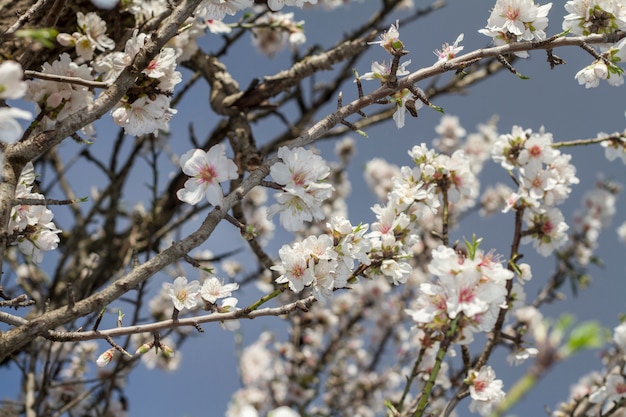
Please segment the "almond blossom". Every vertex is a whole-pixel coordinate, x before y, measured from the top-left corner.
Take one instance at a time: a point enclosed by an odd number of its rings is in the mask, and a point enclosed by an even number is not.
[[[78,57],[76,62],[80,63],[92,60],[95,50],[104,51],[115,47],[115,42],[106,35],[106,23],[96,13],[92,12],[85,14],[79,11],[76,15],[79,32],[74,32],[72,35],[64,33],[57,34],[57,41],[64,46],[74,46]]]
[[[463,41],[464,35],[462,32],[456,39],[454,43],[451,45],[447,43],[443,44],[441,50],[435,50],[434,53],[438,58],[437,62],[439,63],[448,61],[455,58],[458,53],[464,49],[464,47],[458,44]]]
[[[470,411],[477,412],[483,416],[489,416],[493,410],[505,397],[504,391],[502,390],[503,384],[502,380],[496,379],[495,371],[489,366],[485,366],[478,370],[470,370],[465,381],[470,387],[470,394],[472,401],[469,407]]]
[[[464,257],[451,248],[440,246],[431,254],[433,258],[428,267],[429,271],[435,277],[432,282],[425,282],[420,284],[418,297],[413,308],[404,311],[412,317],[418,327],[438,331],[447,327],[449,322],[461,316],[457,323],[459,334],[456,339],[457,343],[467,344],[473,340],[473,333],[478,331],[487,332],[492,329],[501,308],[506,307],[505,298],[507,294],[506,282],[513,277],[513,273],[501,265],[492,254],[473,249],[468,245],[470,257]]]
[[[289,231],[301,230],[304,226],[304,222],[310,222],[314,220],[322,220],[324,216],[321,203],[332,195],[333,186],[325,181],[330,173],[330,169],[322,158],[303,148],[290,149],[282,146],[278,151],[278,156],[282,161],[271,166],[270,173],[275,182],[282,186],[283,191],[275,193],[276,204],[272,205],[268,211],[268,219],[280,212],[280,223]]]
[[[565,3],[564,7],[569,14],[565,16],[562,26],[563,30],[567,30],[576,35],[587,35],[597,33],[607,34],[615,32],[617,30],[626,30],[626,9],[621,2],[612,0],[570,0]]]
[[[548,24],[548,20],[547,15],[553,3],[549,3],[541,6],[535,4],[534,0],[497,0],[495,5],[488,19],[487,26],[478,32],[492,38],[495,45],[497,46],[515,42],[525,41],[542,40],[546,38],[545,30]],[[527,52],[521,51],[514,54],[523,58],[529,56]]]
[[[182,311],[185,309],[193,309],[198,303],[200,291],[200,283],[196,280],[189,282],[186,277],[180,276],[175,279],[173,283],[164,283],[163,286],[164,291],[168,294],[174,306],[178,311]]]
[[[230,297],[233,291],[236,291],[239,287],[238,283],[225,284],[215,277],[211,277],[204,280],[201,287],[200,292],[202,299],[209,303],[214,303],[220,298]]]
[[[211,147],[208,152],[198,149],[188,151],[180,158],[180,165],[184,173],[191,177],[184,183],[184,188],[177,191],[177,196],[180,200],[192,205],[199,203],[205,197],[208,202],[215,206],[221,205],[223,197],[223,191],[219,183],[238,178],[237,167],[233,161],[227,158],[225,152],[226,148],[222,143]]]

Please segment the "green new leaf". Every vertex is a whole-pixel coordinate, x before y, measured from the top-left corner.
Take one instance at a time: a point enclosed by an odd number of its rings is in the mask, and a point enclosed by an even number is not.
[[[57,30],[53,28],[42,28],[40,29],[22,29],[15,32],[14,36],[20,38],[25,38],[41,44],[43,46],[47,48],[52,48],[55,46],[56,38],[58,34]]]

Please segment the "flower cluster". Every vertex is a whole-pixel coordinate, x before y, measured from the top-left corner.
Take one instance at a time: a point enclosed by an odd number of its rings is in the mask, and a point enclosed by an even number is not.
[[[585,88],[594,88],[600,85],[600,80],[606,80],[609,85],[614,86],[619,86],[623,84],[624,80],[623,76],[624,70],[615,64],[626,60],[626,38],[619,41],[616,45],[612,46],[590,65],[580,70],[574,77],[580,85],[585,85]]]
[[[31,200],[24,203],[15,205],[12,209],[10,223],[8,229],[13,232],[20,251],[31,258],[33,262],[40,263],[43,259],[43,252],[56,249],[59,242],[58,234],[61,233],[52,220],[54,215],[45,205],[45,197],[41,194],[33,191],[34,182],[36,178],[32,163],[29,162],[22,171],[15,193],[15,199]]]
[[[182,79],[181,73],[176,70],[176,50],[172,48],[162,48],[159,53],[142,72],[138,78],[134,87],[129,90],[122,100],[116,105],[111,114],[115,123],[124,128],[126,133],[132,135],[139,135],[153,133],[157,134],[159,130],[168,130],[169,120],[177,112],[169,107],[172,90]],[[103,73],[103,81],[110,82],[115,80],[123,68],[130,64],[148,39],[146,35],[135,30],[132,37],[127,41],[123,52],[114,52],[101,57],[94,65],[95,69]]]
[[[75,113],[84,109],[93,102],[94,94],[88,87],[78,84],[44,80],[27,81],[29,88],[25,98],[36,103],[39,109],[45,112],[46,120],[50,123],[56,120],[62,120]],[[72,61],[68,53],[62,53],[57,60],[50,63],[43,63],[42,72],[46,74],[78,78],[92,82],[94,78],[90,67],[85,64],[80,65]]]
[[[541,6],[535,4],[534,0],[497,0],[489,18],[486,27],[479,30],[479,32],[492,38],[495,46],[524,41],[542,40],[546,38],[545,30],[548,24],[548,20],[547,15],[553,3],[549,3]],[[528,53],[524,51],[514,53],[520,57],[527,57]]]
[[[539,254],[547,256],[567,242],[566,232],[569,228],[565,222],[562,213],[555,206],[565,201],[571,192],[571,185],[579,183],[575,167],[570,163],[571,157],[552,147],[553,137],[542,128],[536,134],[529,129],[525,130],[518,126],[514,126],[511,133],[500,135],[492,150],[492,158],[508,171],[517,171],[518,190],[508,197],[506,211],[512,208],[524,210],[524,219],[529,228],[523,238],[523,242],[532,241]]]
[[[188,282],[186,277],[176,277],[173,283],[167,282],[163,284],[163,293],[168,296],[174,305],[174,308],[179,311],[188,310],[192,310],[198,307],[222,313],[238,310],[237,306],[238,300],[230,295],[239,288],[239,284],[235,283],[229,284],[225,284],[214,276],[206,278],[201,285],[198,279]],[[239,320],[232,320],[222,323],[222,327],[229,330],[237,330],[239,327]],[[218,307],[214,304],[221,298],[223,303]]]
[[[364,235],[368,227],[361,225],[354,227],[345,219],[333,218],[327,225],[331,232],[318,236],[310,236],[303,240],[292,245],[283,245],[279,251],[281,262],[271,268],[281,274],[276,280],[277,283],[288,283],[291,290],[297,293],[301,292],[305,287],[311,286],[314,295],[317,300],[324,301],[332,296],[334,289],[345,287],[351,277],[356,261],[369,266],[367,254],[370,248],[369,241]]]
[[[303,29],[304,21],[294,21],[294,13],[281,13],[277,12],[264,14],[255,22],[255,26],[251,31],[253,38],[253,44],[262,52],[271,57],[284,48],[287,43],[293,48],[306,42],[306,37]]]
[[[566,2],[564,7],[569,14],[564,17],[563,25],[563,30],[569,31],[575,35],[608,34],[612,33],[618,30],[626,30],[626,10],[622,1],[608,0],[571,0]]]
[[[272,165],[270,173],[274,181],[282,187],[282,191],[275,193],[274,197],[278,203],[271,205],[268,211],[268,219],[280,212],[280,222],[288,231],[298,231],[304,227],[304,222],[324,219],[324,214],[321,208],[321,203],[332,195],[333,186],[325,181],[330,173],[330,169],[323,159],[309,150],[302,148],[290,149],[286,147],[280,147],[277,154],[282,161]]]
[[[475,246],[468,245],[469,256],[463,256],[451,248],[442,245],[432,252],[432,260],[427,268],[436,278],[431,282],[420,283],[419,295],[413,308],[405,310],[420,327],[432,332],[443,332],[450,326],[452,321],[456,319],[457,336],[454,341],[461,344],[469,344],[473,339],[473,334],[477,332],[488,332],[493,328],[500,310],[506,307],[505,299],[507,293],[506,284],[513,276],[512,272],[502,267],[494,254],[481,251]]]
[[[75,47],[77,56],[76,63],[80,63],[92,60],[94,55],[95,50],[103,51],[114,48],[115,44],[106,34],[106,23],[94,12],[87,13],[86,15],[79,11],[77,14],[77,22],[79,31],[72,34],[61,33],[57,35],[57,42],[64,46],[71,46]]]
[[[211,147],[208,152],[198,149],[190,150],[183,155],[180,160],[180,165],[184,173],[191,177],[184,183],[184,188],[177,191],[177,196],[180,200],[193,205],[197,204],[204,198],[214,206],[220,205],[223,198],[223,191],[219,183],[238,178],[237,167],[233,161],[227,158],[225,152],[226,148],[222,143]]]

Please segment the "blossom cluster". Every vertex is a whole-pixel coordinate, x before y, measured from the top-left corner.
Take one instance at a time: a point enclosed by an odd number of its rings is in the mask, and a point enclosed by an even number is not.
[[[173,283],[164,283],[162,289],[164,294],[168,296],[172,302],[175,309],[181,312],[185,310],[193,310],[200,307],[209,310],[213,310],[223,313],[237,310],[238,299],[232,296],[232,292],[237,290],[240,286],[236,283],[225,284],[215,276],[211,276],[203,280],[202,284],[197,280],[188,281],[185,276],[180,276],[175,279]],[[238,320],[232,320],[221,323],[223,327],[229,330],[237,330],[239,326]],[[216,306],[217,300],[221,300],[221,306]]]
[[[563,153],[553,147],[553,136],[542,128],[537,132],[514,125],[510,134],[502,134],[493,146],[492,153],[493,160],[512,173],[517,171],[518,190],[508,197],[506,211],[510,209],[524,210],[524,220],[529,228],[521,241],[526,242],[531,241],[538,252],[544,256],[548,256],[555,250],[560,248],[566,243],[568,227],[561,212],[556,206],[565,201],[571,192],[571,186],[578,183],[575,166],[570,163],[571,156]]]
[[[32,163],[30,161],[24,168],[19,178],[15,193],[16,200],[30,200],[13,206],[8,230],[12,232],[21,252],[26,255],[36,263],[40,263],[43,259],[43,252],[56,249],[59,242],[58,234],[61,232],[52,220],[54,216],[51,210],[46,207],[44,195],[33,190],[36,177]]]
[[[446,331],[451,325],[452,321],[456,319],[457,335],[455,342],[462,344],[472,343],[474,333],[491,331],[495,323],[501,308],[506,308],[505,300],[507,293],[506,284],[513,276],[512,272],[502,267],[493,253],[486,253],[468,246],[469,256],[465,256],[448,247],[441,246],[432,252],[432,260],[428,266],[428,270],[436,278],[431,282],[420,283],[419,294],[412,308],[405,310],[412,318],[418,326],[426,331],[438,333]]]
[[[308,286],[312,287],[313,294],[317,300],[322,301],[329,299],[336,288],[344,288],[352,277],[353,270],[357,261],[364,265],[369,265],[370,261],[367,254],[370,248],[370,243],[365,234],[367,230],[367,225],[352,226],[348,220],[341,218],[332,218],[328,224],[329,233],[318,236],[310,236],[303,240],[292,245],[283,245],[279,251],[280,262],[271,268],[281,275],[276,279],[276,283],[287,283],[292,291],[298,293]]]
[[[304,229],[304,222],[310,222],[314,220],[324,220],[324,214],[321,208],[321,203],[332,195],[333,186],[326,181],[330,173],[330,169],[323,159],[309,150],[302,148],[289,149],[288,147],[280,147],[277,154],[282,161],[272,165],[270,173],[274,181],[281,186],[282,190],[274,194],[277,203],[269,207],[268,214],[269,219],[280,212],[280,222],[288,231],[297,231]]]
[[[487,26],[479,31],[481,33],[492,38],[495,45],[502,45],[516,42],[525,41],[542,40],[546,38],[545,30],[548,24],[547,14],[552,6],[552,2],[541,6],[535,4],[534,0],[497,0],[496,4],[493,9],[488,19]],[[521,57],[527,57],[528,53],[524,51],[514,53]]]

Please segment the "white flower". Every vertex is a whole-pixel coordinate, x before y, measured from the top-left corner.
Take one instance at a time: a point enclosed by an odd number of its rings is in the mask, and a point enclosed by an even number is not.
[[[164,283],[163,288],[169,296],[177,310],[182,311],[185,309],[193,309],[198,303],[198,298],[200,291],[200,284],[196,279],[188,283],[187,278],[182,276],[180,276],[175,279],[173,283]]]
[[[300,414],[295,411],[292,409],[286,406],[281,406],[268,412],[268,413],[267,417],[300,417]]]
[[[524,214],[524,218],[532,234],[522,237],[522,243],[526,243],[531,240],[535,248],[542,256],[548,256],[552,254],[554,250],[561,248],[567,241],[567,236],[566,232],[570,227],[564,222],[564,218],[561,211],[553,207],[546,210],[534,211],[536,210],[526,210]]]
[[[600,403],[605,401],[605,405],[603,408],[603,412],[607,411],[622,399],[626,397],[626,380],[622,375],[610,374],[607,378],[604,386],[600,387],[597,391],[593,392],[589,397],[589,401],[592,403]]]
[[[284,48],[288,42],[293,49],[297,46],[306,42],[306,37],[303,29],[304,25],[304,21],[293,21],[294,13],[265,13],[256,21],[257,27],[253,27],[251,31],[253,44],[260,50],[267,55],[271,57]]]
[[[191,150],[187,152],[181,157],[180,165],[184,173],[191,177],[185,183],[184,188],[177,191],[177,195],[180,200],[193,205],[198,204],[205,196],[209,203],[215,206],[222,204],[223,194],[222,189],[219,183],[238,178],[237,167],[233,161],[227,158],[225,152],[226,148],[222,143],[214,146],[207,152],[200,149]]]
[[[480,33],[492,37],[495,45],[501,45],[513,42],[525,41],[542,40],[546,38],[546,34],[544,30],[547,28],[548,20],[547,16],[552,4],[552,2],[542,6],[535,5],[534,0],[497,0],[489,18],[486,28],[479,30]],[[527,51],[517,52],[514,54],[521,57],[528,57]]]
[[[594,88],[599,86],[600,80],[608,78],[608,69],[606,65],[602,60],[599,60],[577,72],[575,78],[580,85],[585,85],[585,88]]]
[[[72,34],[61,33],[57,36],[57,40],[61,45],[68,46],[74,46],[78,57],[77,62],[83,62],[93,60],[93,54],[96,49],[103,51],[107,49],[113,49],[115,45],[114,41],[106,36],[106,22],[99,17],[96,13],[90,12],[85,15],[81,12],[77,12],[77,22],[79,31]]]
[[[404,46],[402,42],[399,38],[399,23],[397,20],[395,25],[390,25],[390,27],[387,31],[380,35],[379,40],[374,42],[369,42],[369,44],[378,44],[386,50],[392,55],[395,55],[395,52],[403,50]]]
[[[472,401],[469,407],[471,412],[477,412],[484,416],[490,415],[496,405],[505,398],[505,394],[502,389],[503,384],[501,380],[495,379],[496,375],[491,366],[485,366],[479,370],[470,370],[467,377],[466,382],[470,387],[470,393]]]
[[[447,43],[443,44],[441,50],[435,50],[434,53],[438,58],[438,63],[448,61],[455,58],[458,53],[464,49],[464,47],[458,44],[463,41],[464,35],[462,32],[457,38],[453,44],[451,45]]]
[[[623,350],[624,351],[626,351],[626,322],[622,323],[614,328],[613,333],[613,340],[619,348]]]
[[[177,111],[169,107],[170,102],[170,98],[165,95],[157,94],[153,99],[147,96],[141,97],[131,103],[124,100],[119,102],[116,107],[112,110],[111,114],[115,123],[124,129],[127,134],[137,136],[145,134],[158,134],[159,130],[167,131],[169,128],[169,120]]]
[[[220,313],[225,313],[240,310],[240,309],[236,307],[238,303],[238,299],[234,297],[228,297],[223,300],[219,310]],[[240,328],[240,324],[239,320],[226,320],[220,322],[222,328],[226,330],[232,331],[236,331]]]
[[[568,30],[574,35],[605,34],[612,33],[618,30],[626,30],[626,9],[621,1],[607,0],[573,0],[567,2],[564,7],[570,13],[565,16],[562,26],[564,30]]]
[[[234,15],[239,11],[253,6],[253,0],[203,0],[197,8],[196,11],[196,15],[203,17],[204,20],[223,20],[226,14],[230,15]]]
[[[22,80],[23,76],[23,71],[21,65],[13,61],[4,61],[0,66],[0,99],[17,99],[22,97],[25,93],[28,87],[27,83]]]
[[[215,34],[228,33],[232,32],[232,27],[231,27],[220,20],[218,20],[210,19],[206,21],[207,26],[210,32]]]
[[[277,283],[288,283],[291,290],[296,293],[302,291],[304,287],[310,285],[314,280],[313,271],[309,268],[310,252],[302,243],[296,242],[292,247],[288,245],[283,245],[279,251],[279,255],[281,260],[280,264],[272,266],[271,269],[276,271],[281,274],[276,280]]]
[[[30,112],[16,108],[7,107],[3,108],[0,108],[0,141],[7,143],[13,143],[20,139],[23,133],[23,129],[20,123],[16,119],[18,118],[28,120],[32,120],[32,115]]]
[[[232,292],[238,289],[239,287],[238,283],[225,284],[215,277],[212,277],[205,280],[202,285],[200,292],[201,297],[206,301],[210,303],[215,303],[217,299],[231,296]]]
[[[281,147],[278,151],[278,155],[284,162],[278,162],[271,167],[270,172],[275,182],[283,186],[283,191],[273,195],[278,203],[271,206],[268,211],[268,219],[280,211],[280,222],[287,230],[292,231],[300,230],[304,225],[304,221],[321,220],[325,217],[322,208],[322,202],[332,195],[333,188],[331,184],[326,183],[326,179],[330,173],[330,169],[322,158],[303,148],[296,148],[292,150],[286,147]]]
[[[383,83],[388,80],[391,73],[391,66],[384,61],[381,63],[376,62],[378,61],[373,61],[371,65],[371,72],[368,72],[360,76],[359,78],[365,80],[379,79]],[[411,63],[411,59],[399,64],[396,72],[396,76],[402,76],[407,75],[411,72],[405,68]]]
[[[33,81],[27,81],[29,88],[25,98],[34,102],[41,108],[47,110],[46,116],[51,119],[62,120],[68,116],[77,112],[83,109],[93,102],[94,93],[87,87],[76,84],[62,83],[54,81],[35,80]],[[86,65],[79,65],[72,61],[67,53],[62,53],[57,61],[43,64],[42,71],[47,74],[58,75],[81,78],[85,80],[92,81],[91,68]]]

